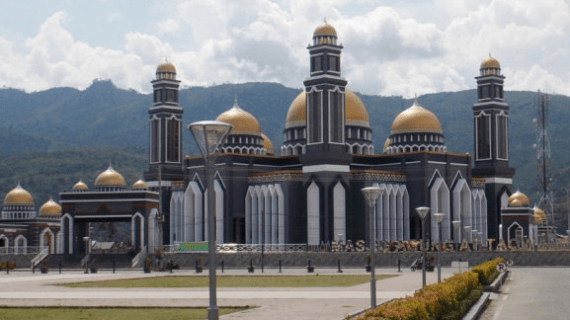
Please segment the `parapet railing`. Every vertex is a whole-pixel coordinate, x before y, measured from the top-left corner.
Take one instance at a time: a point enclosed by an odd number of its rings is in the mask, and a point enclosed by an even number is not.
[[[45,247],[37,246],[26,246],[24,247],[0,247],[0,255],[36,255],[40,253]]]

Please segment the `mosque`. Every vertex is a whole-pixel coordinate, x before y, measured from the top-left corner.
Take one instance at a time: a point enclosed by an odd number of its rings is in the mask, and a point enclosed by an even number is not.
[[[446,148],[444,131],[437,117],[416,101],[393,120],[390,133],[380,150],[375,150],[367,108],[357,94],[347,87],[348,81],[342,76],[341,59],[342,46],[332,25],[325,23],[315,28],[309,50],[309,76],[303,81],[304,89],[290,104],[284,124],[283,141],[279,156],[254,115],[240,108],[237,98],[216,120],[229,123],[234,127],[221,146],[216,161],[214,178],[216,243],[265,244],[300,244],[317,245],[332,241],[369,241],[368,224],[373,223],[377,239],[391,241],[421,238],[421,222],[415,211],[416,207],[427,206],[432,209],[426,220],[426,236],[433,239],[439,236],[434,213],[445,213],[442,225],[443,238],[457,242],[463,239],[498,239],[500,235],[501,210],[513,206],[511,185],[515,170],[509,167],[508,136],[508,105],[504,98],[504,79],[499,62],[490,56],[481,62],[477,78],[477,98],[471,108],[474,126],[474,154],[454,153]],[[153,85],[153,101],[149,111],[149,170],[144,173],[145,181],[137,181],[129,189],[121,174],[110,168],[97,177],[91,190],[80,180],[70,192],[60,192],[60,206],[50,199],[36,216],[31,195],[19,186],[5,196],[0,225],[0,244],[51,245],[57,252],[70,254],[83,251],[80,238],[88,234],[89,224],[97,222],[118,222],[131,231],[126,236],[135,248],[151,250],[162,245],[206,241],[208,230],[204,159],[200,156],[182,156],[183,111],[179,104],[179,81],[174,63],[166,61],[158,65]],[[368,186],[379,186],[384,190],[377,202],[374,219],[370,221],[361,189]],[[469,116],[466,108],[456,116]]]
[[[457,241],[467,238],[498,238],[502,207],[507,207],[514,171],[508,164],[508,105],[505,101],[503,89],[504,79],[499,62],[490,56],[481,63],[477,83],[477,99],[472,107],[474,123],[474,155],[460,154],[447,151],[443,129],[436,115],[418,104],[417,100],[394,119],[382,151],[375,151],[367,109],[356,93],[350,90],[341,70],[341,53],[343,48],[332,25],[325,23],[315,28],[309,50],[309,77],[303,81],[305,89],[291,102],[284,125],[283,142],[279,156],[254,115],[240,108],[237,98],[229,109],[218,116],[216,120],[230,123],[234,127],[220,148],[215,167],[214,186],[217,243],[276,244],[304,243],[314,245],[336,240],[368,241],[369,220],[360,188],[376,185],[384,189],[376,208],[374,221],[376,238],[391,241],[421,238],[421,222],[413,209],[420,206],[429,206],[432,213],[440,212],[445,214],[442,226],[443,238]],[[175,66],[169,62],[159,64],[154,82],[154,102],[149,111],[150,135],[150,165],[145,177],[150,188],[160,188],[165,202],[164,243],[205,241],[207,237],[204,161],[201,156],[181,157],[182,111],[178,104],[178,84]],[[428,238],[437,237],[437,222],[431,213],[426,224]]]

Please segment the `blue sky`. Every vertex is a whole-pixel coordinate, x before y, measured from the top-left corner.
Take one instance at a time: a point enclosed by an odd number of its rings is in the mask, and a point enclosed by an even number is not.
[[[85,89],[96,79],[110,79],[119,87],[149,93],[156,65],[166,57],[175,63],[183,86],[209,86],[214,84],[259,81],[277,82],[292,87],[301,88],[303,79],[308,75],[308,53],[306,49],[315,27],[322,23],[324,16],[337,29],[339,40],[344,46],[342,59],[343,73],[353,90],[369,94],[414,96],[412,95],[474,88],[480,62],[490,53],[501,62],[507,90],[541,90],[570,96],[570,4],[563,0],[433,0],[429,1],[335,0],[326,1],[310,0],[273,1],[267,0],[231,0],[145,1],[107,0],[75,1],[68,0],[0,1],[0,87],[15,87],[29,92],[64,86]]]

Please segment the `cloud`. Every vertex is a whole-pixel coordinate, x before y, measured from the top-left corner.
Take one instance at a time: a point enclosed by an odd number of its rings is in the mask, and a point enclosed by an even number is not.
[[[489,0],[476,2],[465,0],[433,0],[418,7],[396,1],[392,7],[382,6],[370,1],[316,1],[298,0],[284,1],[254,0],[237,2],[228,0],[190,0],[175,4],[175,10],[164,20],[155,21],[155,33],[136,30],[125,33],[123,48],[113,49],[91,45],[75,38],[65,25],[69,15],[63,11],[52,14],[40,27],[37,33],[27,40],[23,51],[8,40],[0,37],[0,86],[9,86],[31,90],[41,90],[56,86],[86,87],[96,78],[109,78],[120,88],[131,88],[144,92],[152,90],[148,80],[154,77],[155,66],[166,57],[175,63],[183,86],[208,85],[214,83],[256,81],[273,81],[299,88],[309,73],[309,54],[307,50],[314,29],[325,18],[336,27],[340,43],[344,45],[342,60],[343,75],[353,90],[373,94],[412,96],[418,94],[474,88],[479,65],[489,52],[501,62],[508,90],[535,90],[539,88],[547,92],[570,94],[570,75],[564,66],[569,65],[570,7],[565,0]],[[119,21],[125,13],[108,14],[109,21]]]
[[[108,15],[107,21],[111,23],[115,22],[119,22],[122,21],[122,14],[120,13],[113,13]]]

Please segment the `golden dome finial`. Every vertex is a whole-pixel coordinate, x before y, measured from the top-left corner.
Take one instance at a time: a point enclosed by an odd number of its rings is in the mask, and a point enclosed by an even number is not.
[[[508,199],[508,205],[511,206],[517,207],[528,206],[530,202],[527,196],[518,190],[516,192],[511,195]]]
[[[484,60],[482,61],[480,65],[480,69],[495,68],[500,69],[501,67],[499,61],[493,57],[492,57],[490,52],[489,51],[488,57]]]

